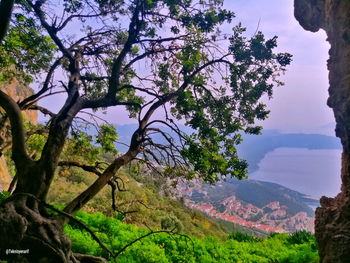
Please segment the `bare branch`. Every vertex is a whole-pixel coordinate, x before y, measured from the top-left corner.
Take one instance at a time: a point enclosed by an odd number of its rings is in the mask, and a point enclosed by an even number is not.
[[[146,225],[150,231],[150,232],[144,235],[143,235],[122,247],[119,251],[115,253],[114,257],[116,258],[126,250],[126,249],[134,244],[139,241],[147,237],[155,234],[164,233],[168,234],[171,236],[175,235],[189,239],[192,243],[192,253],[194,250],[194,243],[192,239],[186,235],[175,232],[176,227],[170,230],[161,230],[155,231],[151,229]]]
[[[141,105],[137,103],[133,102],[121,102],[115,99],[116,98],[105,97],[101,97],[103,98],[95,99],[85,99],[83,102],[82,109],[89,109],[87,108],[93,109],[106,107],[113,106],[132,106],[136,107],[141,108]]]
[[[83,164],[78,162],[72,161],[60,161],[58,164],[58,166],[66,166],[70,167],[75,166],[73,167],[78,167],[88,172],[94,173],[95,174],[99,176],[101,176],[102,173],[99,171],[97,166],[91,166]]]
[[[189,34],[182,35],[175,37],[160,38],[156,39],[151,39],[153,38],[147,39],[142,39],[137,42],[138,43],[146,42],[157,43],[168,42],[170,41],[181,40],[191,35],[194,35],[189,33]]]
[[[31,110],[38,110],[44,114],[45,115],[49,115],[50,117],[54,117],[56,114],[45,108],[41,106],[36,105],[32,105],[30,106],[26,109]]]
[[[138,238],[127,244],[123,247],[117,252],[115,253],[114,257],[116,258],[121,254],[129,247],[133,245],[135,243],[149,236],[154,234],[163,233],[173,234],[175,233],[167,230],[160,230],[158,231],[152,231]]]
[[[115,194],[117,188],[119,190],[118,191],[122,192],[126,191],[125,188],[124,183],[122,179],[118,177],[114,178],[112,178],[108,183],[111,187],[112,208],[113,210],[124,214],[124,212],[118,210],[116,205]],[[85,171],[93,173],[97,175],[97,176],[101,176],[103,174],[98,170],[99,168],[100,162],[96,162],[96,166],[91,166],[79,163],[80,162],[70,161],[60,161],[57,166],[65,166],[72,167],[72,166],[80,168],[84,170]],[[121,189],[117,180],[118,178],[122,181],[124,189]]]
[[[87,76],[81,76],[81,80],[90,81],[96,81],[109,80],[109,77],[107,76],[91,76],[85,75]]]
[[[28,106],[29,108],[31,104],[32,105],[36,103],[40,100],[44,98],[58,94],[66,93],[66,91],[60,90],[62,91],[51,92],[47,94],[45,94],[32,101],[28,104],[25,107],[24,105],[24,109],[27,109]]]
[[[73,15],[69,16],[68,18],[59,25],[58,26],[56,29],[57,32],[62,30],[72,19],[77,18],[89,18],[98,17],[102,14],[100,13],[98,14],[82,15],[83,14]]]
[[[50,87],[49,85],[55,71],[60,64],[62,59],[62,57],[61,57],[54,62],[50,68],[46,76],[43,86],[40,91],[33,95],[25,99],[21,102],[19,104],[21,108],[25,107],[27,104],[37,99],[47,91],[48,91]]]

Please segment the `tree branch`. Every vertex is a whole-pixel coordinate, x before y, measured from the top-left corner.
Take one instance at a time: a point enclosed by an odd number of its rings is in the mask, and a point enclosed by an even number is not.
[[[114,255],[115,259],[116,258],[121,254],[129,247],[133,245],[135,243],[149,236],[154,234],[163,233],[174,234],[174,232],[167,230],[160,230],[158,231],[152,231],[138,238],[127,244],[123,247],[116,253]]]
[[[154,50],[154,49],[147,51],[131,60],[123,69],[123,71],[125,71],[131,67],[134,63],[146,57],[154,54],[161,53],[168,51],[173,51],[183,49],[182,47],[168,47],[170,48],[166,48]]]
[[[27,155],[25,143],[25,132],[23,124],[22,113],[17,103],[9,96],[0,90],[0,105],[5,111],[9,118],[11,126],[12,142],[12,157],[16,165],[17,170],[27,166],[32,162],[31,158]]]
[[[47,91],[49,90],[49,85],[53,75],[56,69],[60,64],[62,59],[62,57],[58,59],[57,59],[50,68],[46,76],[43,86],[40,91],[35,94],[34,94],[29,97],[28,97],[18,104],[22,108],[26,106],[29,103],[37,99],[38,98]]]
[[[58,166],[65,166],[72,167],[72,166],[81,168],[82,169],[85,171],[93,173],[99,176],[101,176],[102,173],[99,171],[97,166],[91,166],[83,164],[78,162],[72,161],[60,161],[58,164]]]
[[[14,0],[1,0],[0,7],[0,41],[1,43],[4,38],[8,29],[8,26],[10,21],[14,3]]]
[[[41,10],[42,1],[38,1],[37,0],[35,4],[31,3],[33,2],[28,0],[26,2],[32,7],[36,15],[39,19],[41,23],[41,24],[46,30],[50,36],[64,56],[68,58],[70,62],[70,63],[74,63],[76,61],[71,53],[64,45],[57,35],[57,28],[54,27],[49,25],[45,19],[45,13]]]
[[[80,168],[84,170],[85,171],[93,173],[97,175],[97,176],[101,176],[102,174],[98,169],[99,164],[97,161],[95,166],[91,166],[79,163],[80,162],[70,161],[60,161],[58,164],[58,166],[65,166],[72,167],[72,166]],[[113,211],[118,211],[116,212],[124,213],[117,209],[115,197],[116,188],[119,191],[126,191],[125,189],[121,189],[117,180],[117,177],[113,182],[113,177],[110,181],[109,179],[108,185],[112,188],[111,189],[112,207]],[[120,178],[118,177],[118,179],[122,179]]]
[[[111,77],[109,81],[109,87],[107,96],[114,98],[116,93],[116,89],[118,88],[119,84],[119,79],[122,66],[124,60],[126,56],[130,51],[132,47],[132,46],[136,41],[138,34],[141,28],[141,21],[139,20],[139,16],[141,12],[142,8],[142,1],[137,0],[135,6],[135,8],[128,31],[128,37],[126,42],[123,48],[118,56],[114,61],[111,72]]]
[[[57,32],[62,30],[72,19],[77,18],[89,18],[98,17],[102,14],[100,13],[98,14],[84,15],[80,14],[76,15],[72,15],[66,18],[66,20],[61,23],[56,29]]]
[[[128,151],[123,155],[115,159],[105,170],[97,179],[92,185],[91,185],[83,192],[70,202],[63,210],[68,213],[72,213],[78,210],[96,195],[113,177],[122,166],[128,163],[135,158],[139,151],[138,147],[140,142],[137,141],[139,134],[137,129],[132,137],[132,142],[130,147]]]
[[[153,114],[157,109],[171,100],[177,97],[180,93],[182,91],[188,87],[195,76],[201,71],[209,66],[210,66],[216,63],[229,63],[228,61],[224,60],[224,58],[229,55],[227,54],[218,59],[209,61],[196,69],[187,76],[186,75],[184,81],[182,84],[179,89],[173,92],[166,95],[165,95],[151,106],[143,118],[141,122],[142,123],[141,127],[143,130],[146,126],[149,120]]]
[[[37,110],[44,114],[45,115],[50,115],[48,116],[52,117],[56,116],[56,114],[45,108],[37,105],[32,105],[30,106],[26,109],[31,110]]]

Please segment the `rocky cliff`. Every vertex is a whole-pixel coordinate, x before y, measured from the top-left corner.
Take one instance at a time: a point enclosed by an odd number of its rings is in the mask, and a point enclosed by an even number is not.
[[[21,84],[16,80],[12,80],[11,83],[0,85],[0,89],[10,96],[16,101],[22,100],[22,99],[27,97],[33,94],[33,90],[28,87]],[[9,174],[4,156],[0,156],[0,191],[4,190],[8,190],[7,189],[11,181],[11,177]],[[36,111],[24,111],[24,115],[28,121],[32,122],[34,124],[38,123],[37,122],[38,117]]]
[[[321,207],[316,210],[316,221],[315,230],[320,252],[321,262],[350,262],[350,151],[350,0],[294,0],[295,16],[304,29],[315,32],[322,28],[326,31],[331,48],[329,52],[328,68],[329,72],[329,94],[328,105],[333,109],[336,122],[336,135],[340,138],[343,147],[341,176],[342,180],[342,187],[341,191],[336,198],[321,197]]]

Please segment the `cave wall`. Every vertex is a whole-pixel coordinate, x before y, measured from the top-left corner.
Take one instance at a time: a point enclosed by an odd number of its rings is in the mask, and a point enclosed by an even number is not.
[[[319,250],[322,263],[327,262],[333,263],[342,262],[350,262],[350,0],[294,0],[294,13],[296,18],[304,29],[315,32],[321,29],[325,30],[327,34],[327,40],[330,44],[329,57],[327,64],[329,72],[329,98],[326,104],[333,109],[336,122],[335,134],[340,138],[343,147],[341,176],[342,182],[341,192],[335,198],[321,197],[321,207],[317,208],[316,212],[315,233],[319,246]]]

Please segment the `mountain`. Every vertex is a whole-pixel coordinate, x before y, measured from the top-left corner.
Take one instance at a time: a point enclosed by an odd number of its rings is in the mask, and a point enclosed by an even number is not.
[[[182,192],[187,200],[187,205],[192,208],[200,210],[214,217],[243,225],[257,228],[266,231],[273,232],[280,231],[278,232],[301,230],[313,231],[314,211],[307,205],[319,206],[318,200],[282,186],[278,184],[254,180],[242,180],[230,179],[220,182],[216,186],[208,185],[203,185],[198,182],[191,185],[184,184],[179,187],[179,191]]]
[[[247,160],[249,172],[257,171],[259,162],[270,152],[278,148],[295,148],[318,149],[341,149],[341,144],[338,138],[331,136],[316,134],[290,133],[283,133],[273,130],[263,130],[262,135],[243,135],[243,142],[239,145],[237,147],[240,158]],[[131,124],[127,125],[116,125],[116,129],[118,133],[120,140],[116,145],[119,150],[123,152],[127,150],[126,146],[122,145],[130,143],[132,133],[136,130],[137,126],[136,124]],[[180,129],[189,134],[193,131],[184,125],[180,125]],[[160,135],[155,137],[155,141],[162,143],[166,143],[165,139]],[[167,133],[172,134],[172,131],[166,127],[162,127]]]

